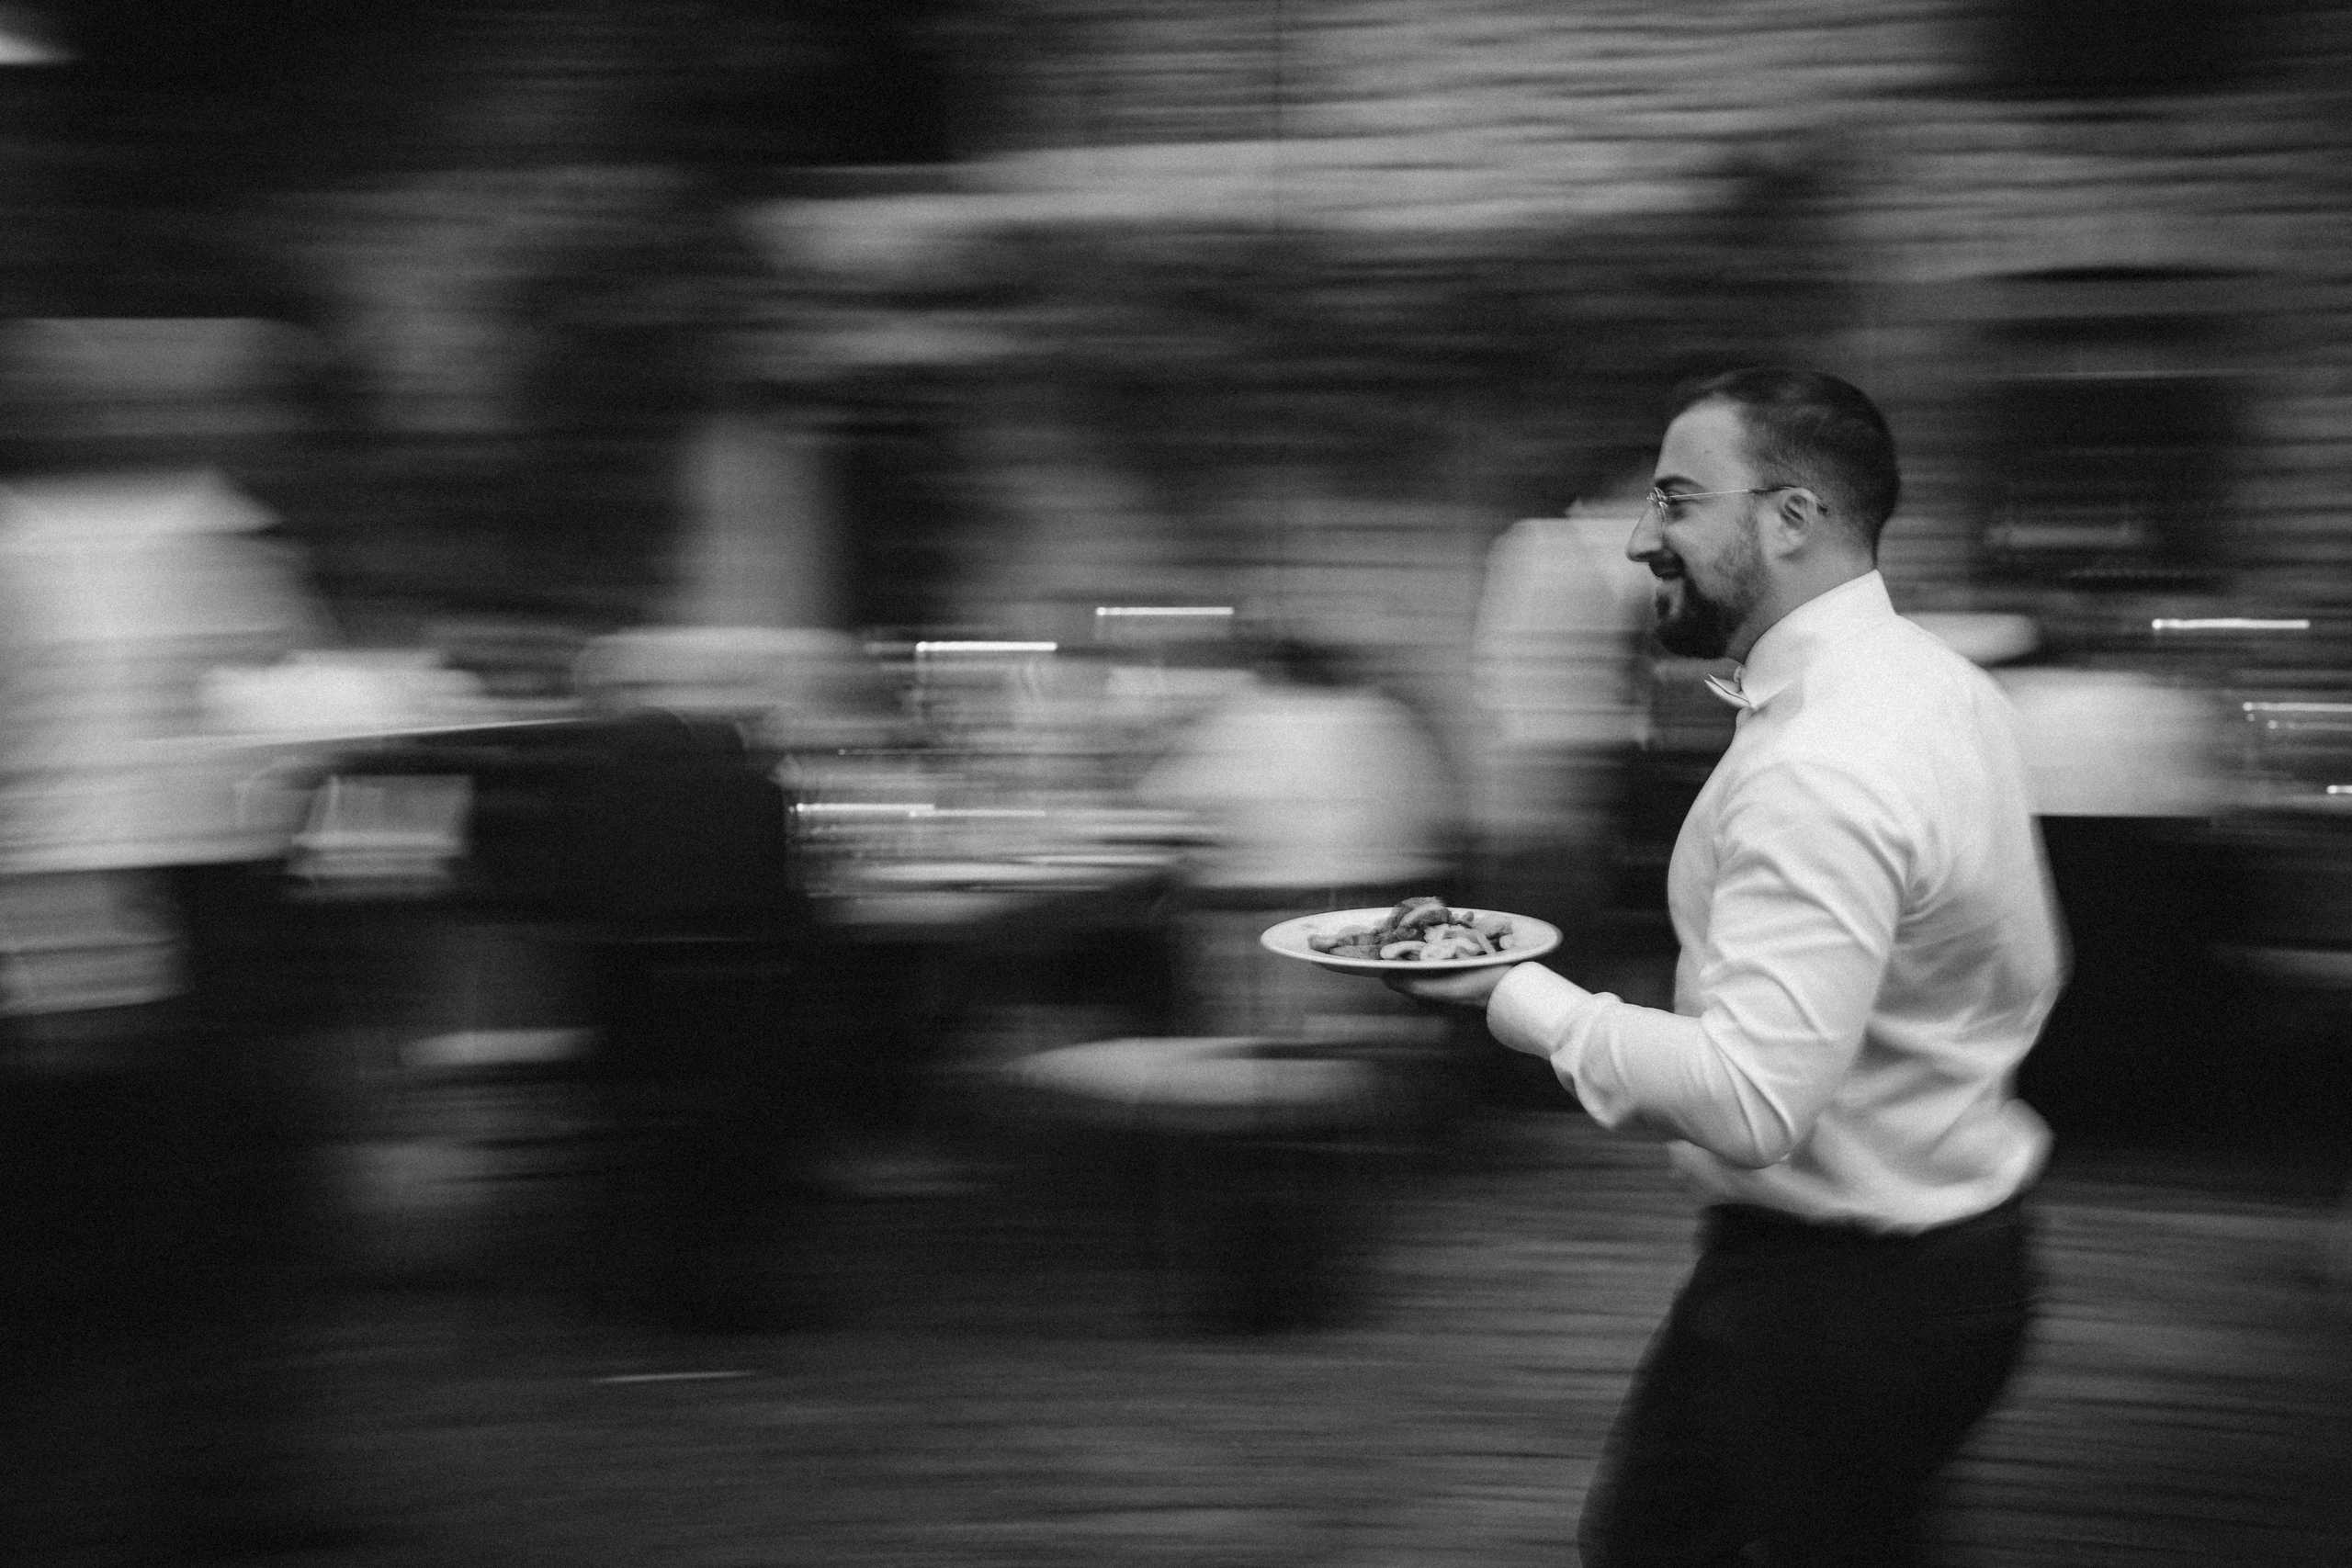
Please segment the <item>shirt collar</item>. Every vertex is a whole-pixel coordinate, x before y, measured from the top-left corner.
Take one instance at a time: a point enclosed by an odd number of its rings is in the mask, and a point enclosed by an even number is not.
[[[1792,683],[1818,651],[1853,629],[1894,616],[1894,612],[1881,572],[1871,570],[1805,601],[1766,629],[1728,682],[1710,675],[1708,683],[1717,695],[1745,710],[1758,710]]]

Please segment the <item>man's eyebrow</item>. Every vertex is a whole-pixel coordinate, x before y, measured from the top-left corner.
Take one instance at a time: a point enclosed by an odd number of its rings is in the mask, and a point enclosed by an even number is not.
[[[1672,487],[1693,487],[1695,482],[1682,476],[1668,474],[1656,477],[1652,481],[1652,488],[1666,491]]]

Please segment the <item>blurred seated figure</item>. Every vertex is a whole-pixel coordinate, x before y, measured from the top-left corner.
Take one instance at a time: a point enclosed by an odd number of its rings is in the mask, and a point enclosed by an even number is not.
[[[1189,811],[1202,818],[1205,839],[1187,870],[1179,964],[1195,1033],[1290,1036],[1413,1016],[1392,994],[1362,979],[1274,958],[1257,944],[1260,932],[1280,919],[1324,909],[1386,905],[1417,892],[1447,895],[1458,866],[1459,792],[1430,734],[1406,705],[1352,672],[1343,653],[1297,637],[1273,637],[1252,643],[1247,679],[1182,733],[1138,783],[1136,794],[1147,805]]]
[[[773,638],[679,628],[627,633],[589,645],[580,672],[591,716],[585,758],[564,814],[571,857],[569,890],[596,987],[594,1075],[617,1142],[604,1198],[598,1267],[630,1312],[688,1331],[744,1331],[793,1325],[808,1307],[786,1212],[829,1118],[820,965],[806,963],[815,920],[794,873],[786,795],[762,727],[774,718]]]

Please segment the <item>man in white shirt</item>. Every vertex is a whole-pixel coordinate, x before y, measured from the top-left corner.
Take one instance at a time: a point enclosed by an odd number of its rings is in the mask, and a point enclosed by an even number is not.
[[[1874,557],[1900,484],[1887,424],[1862,392],[1819,373],[1765,368],[1730,372],[1692,388],[1664,435],[1651,500],[1626,548],[1653,572],[1659,639],[1673,653],[1742,662],[1721,694],[1740,709],[1735,738],[1689,813],[1670,863],[1669,904],[1680,947],[1672,1012],[1592,993],[1535,964],[1396,982],[1408,995],[1482,1008],[1497,1040],[1545,1059],[1604,1127],[1664,1141],[1676,1170],[1707,1206],[1697,1265],[1653,1345],[1615,1432],[1580,1530],[1587,1564],[1900,1564],[1916,1561],[1931,1481],[2009,1377],[2030,1317],[2033,1269],[2022,1197],[2045,1161],[2049,1133],[2010,1087],[2064,980],[2062,939],[2008,706],[1990,678],[1893,610]]]

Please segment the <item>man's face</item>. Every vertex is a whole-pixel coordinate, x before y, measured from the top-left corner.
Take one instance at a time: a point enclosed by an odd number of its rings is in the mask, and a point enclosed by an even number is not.
[[[1652,571],[1658,640],[1670,653],[1713,660],[1725,656],[1765,595],[1764,565],[1756,526],[1756,509],[1767,496],[1731,492],[1647,510],[1626,546],[1626,554]],[[1758,483],[1747,455],[1741,415],[1729,402],[1711,401],[1688,409],[1669,425],[1662,441],[1654,485],[1668,495],[1746,491]]]

